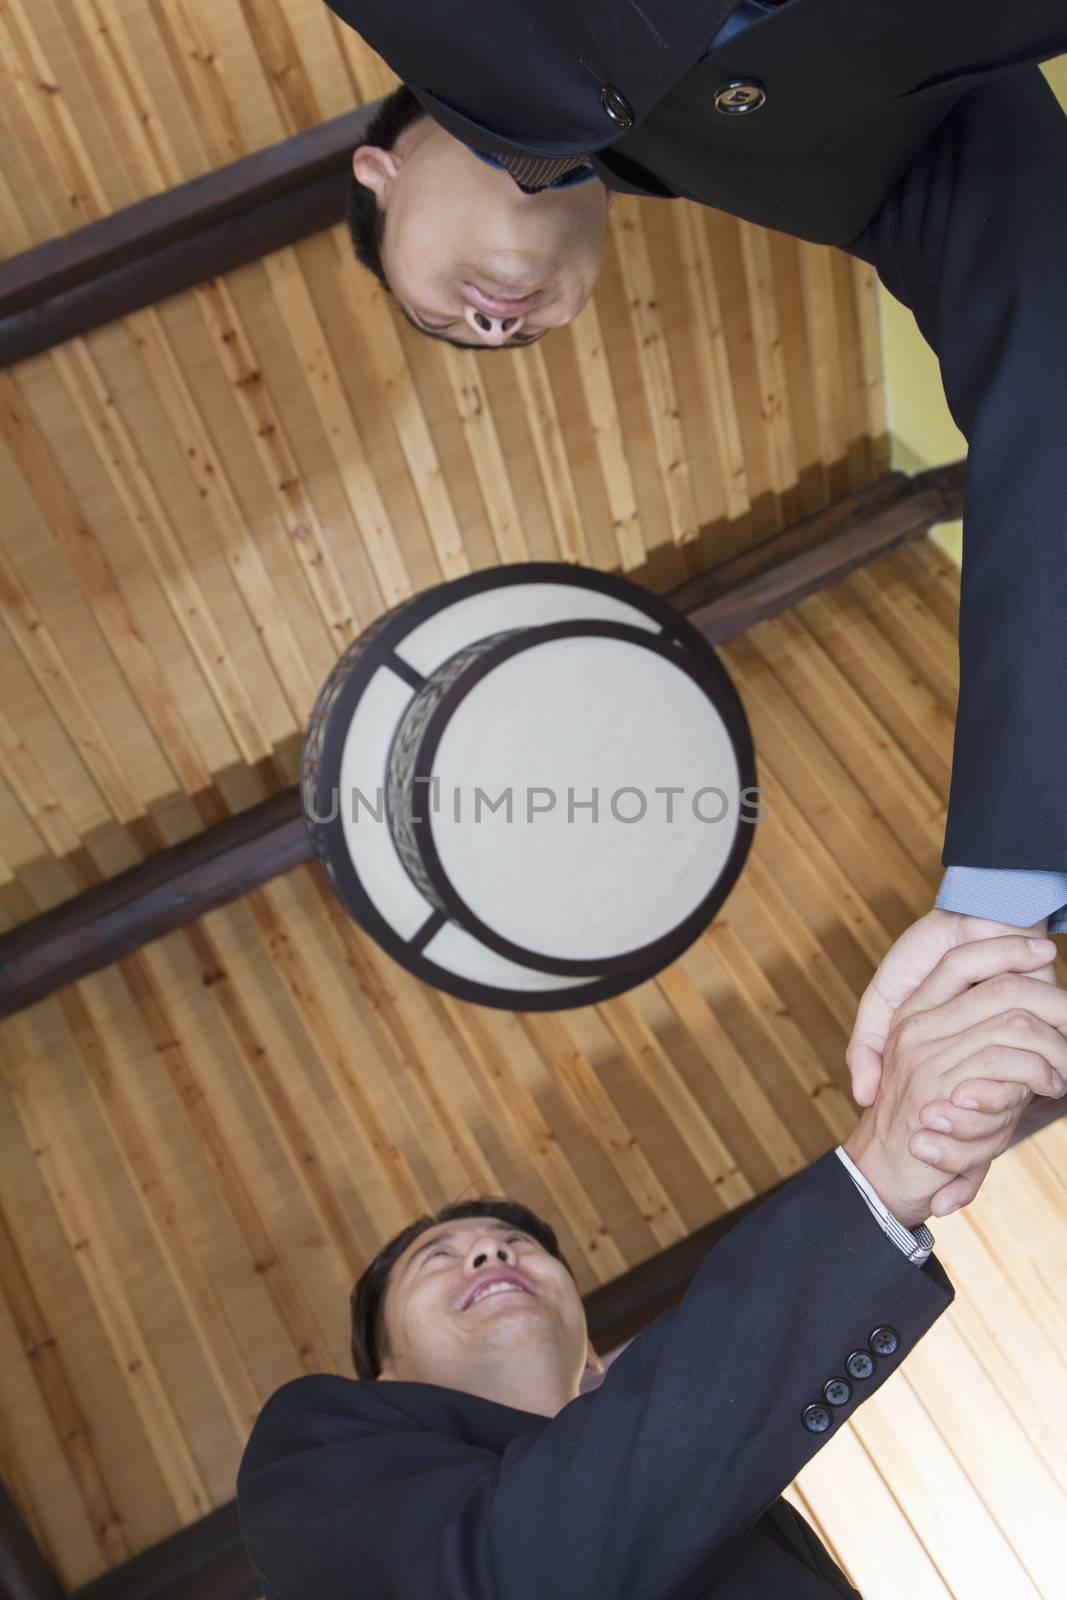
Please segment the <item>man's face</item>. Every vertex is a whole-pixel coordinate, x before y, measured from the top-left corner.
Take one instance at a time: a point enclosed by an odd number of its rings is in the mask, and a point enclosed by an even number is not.
[[[391,1269],[383,1309],[390,1354],[382,1364],[381,1378],[425,1382],[485,1396],[516,1407],[553,1413],[575,1395],[585,1366],[600,1372],[603,1367],[589,1343],[584,1309],[578,1289],[567,1268],[526,1233],[496,1218],[466,1218],[428,1228],[412,1242]],[[494,1279],[513,1280],[510,1285],[484,1292]]]
[[[363,145],[354,153],[353,168],[359,181],[374,190],[385,220],[381,260],[392,291],[410,318],[425,330],[467,344],[522,345],[573,319],[591,296],[601,264],[606,213],[614,197],[599,180],[525,196],[506,171],[487,164],[426,116],[403,131],[390,152]]]

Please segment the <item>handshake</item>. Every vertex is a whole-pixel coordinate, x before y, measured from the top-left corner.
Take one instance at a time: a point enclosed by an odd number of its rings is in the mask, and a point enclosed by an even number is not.
[[[1056,985],[1052,963],[1056,948],[1050,939],[1017,932],[988,937],[989,924],[935,910],[899,941],[863,998],[847,1057],[857,1102],[867,1108],[843,1148],[891,1212],[909,1228],[973,1201],[993,1159],[1009,1146],[1022,1113],[1034,1095],[1062,1097],[1067,1074],[1067,993]]]

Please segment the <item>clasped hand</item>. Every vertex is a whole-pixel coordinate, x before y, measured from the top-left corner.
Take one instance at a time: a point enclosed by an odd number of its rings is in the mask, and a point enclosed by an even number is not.
[[[1061,1097],[1067,1078],[1067,992],[1048,981],[1049,962],[1056,952],[1050,940],[1015,934],[955,946],[947,951],[909,997],[895,1011],[885,1044],[876,1094],[843,1147],[893,1213],[908,1227],[957,1209],[973,1200],[994,1158],[1009,1146],[1021,1113],[1034,1094]]]

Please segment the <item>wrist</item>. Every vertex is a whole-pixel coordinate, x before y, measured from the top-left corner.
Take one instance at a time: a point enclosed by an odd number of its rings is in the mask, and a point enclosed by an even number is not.
[[[879,1133],[877,1116],[872,1106],[860,1120],[842,1148],[886,1208],[903,1226],[912,1229],[924,1224],[930,1215],[929,1205],[930,1193],[925,1192],[917,1196],[913,1185],[910,1191],[899,1173],[900,1162],[892,1157]],[[924,1190],[938,1187],[933,1169],[923,1168],[920,1187]],[[910,1156],[906,1158],[911,1168],[922,1168],[923,1164]]]

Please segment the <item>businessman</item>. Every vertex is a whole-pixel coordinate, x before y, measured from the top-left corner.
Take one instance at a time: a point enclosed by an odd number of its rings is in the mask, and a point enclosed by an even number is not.
[[[679,1306],[657,1318],[616,1358],[599,1389],[579,1395],[583,1371],[604,1372],[588,1335],[581,1297],[551,1228],[522,1205],[497,1197],[461,1203],[413,1222],[379,1252],[352,1295],[352,1351],[359,1382],[333,1375],[299,1377],[273,1395],[258,1419],[238,1473],[238,1503],[243,1536],[268,1600],[764,1600],[823,1600],[855,1593],[804,1519],[779,1497],[804,1464],[896,1367],[954,1297],[924,1224],[944,1175],[987,1165],[1005,1148],[1030,1093],[1062,1094],[1067,1072],[1067,993],[1033,976],[1049,958],[1048,944],[1016,934],[949,950],[893,1021],[878,1095],[846,1142],[797,1176],[708,1252]],[[966,1112],[975,1074],[998,1080],[1003,1110]]]
[[[606,212],[616,192],[688,198],[803,239],[832,244],[872,264],[890,291],[910,307],[939,358],[948,405],[969,442],[960,635],[960,690],[942,886],[935,907],[893,946],[865,994],[848,1054],[858,1103],[871,1104],[892,1013],[949,947],[1016,928],[1067,928],[1067,826],[1062,798],[1067,778],[1067,653],[1061,647],[1067,459],[1061,446],[1067,427],[1067,122],[1036,64],[1067,49],[1067,9],[1062,0],[894,0],[892,6],[868,0],[514,0],[469,0],[461,9],[421,0],[327,0],[395,69],[405,84],[355,155],[350,219],[358,255],[393,292],[404,314],[430,336],[476,347],[510,347],[541,338],[577,315],[596,283]]]

